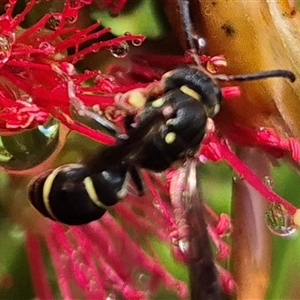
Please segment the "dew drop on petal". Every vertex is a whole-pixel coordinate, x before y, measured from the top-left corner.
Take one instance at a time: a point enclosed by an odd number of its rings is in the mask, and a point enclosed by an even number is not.
[[[200,50],[201,49],[205,47],[206,45],[206,40],[204,38],[200,37],[197,39],[198,46]]]
[[[4,10],[7,11],[10,9],[11,5],[10,3],[6,3],[4,6]]]
[[[142,41],[138,39],[133,39],[135,40],[131,40],[133,41],[131,42],[133,46],[137,47],[142,45]]]
[[[20,171],[32,168],[44,162],[55,150],[58,144],[59,136],[59,125],[57,121],[53,120],[42,126],[38,126],[37,128],[14,135],[4,135],[0,137],[0,166],[9,171]]]
[[[142,40],[138,39],[133,39],[131,42],[133,46],[137,47],[142,45],[143,41],[142,43]],[[124,35],[125,36],[131,36],[133,35],[129,32],[125,32]]]
[[[78,18],[74,16],[70,17],[67,19],[68,24],[74,24],[77,20]]]
[[[266,222],[267,226],[271,232],[275,235],[283,237],[289,237],[295,234],[296,230],[297,230],[296,226],[293,221],[293,218],[281,204],[275,203],[270,206],[266,213]]]
[[[44,41],[40,43],[38,47],[41,50],[46,52],[47,51],[49,53],[55,53],[55,48],[49,43]]]
[[[129,46],[127,42],[121,42],[123,43],[116,44],[109,47],[110,52],[114,57],[119,58],[124,58],[128,55],[129,51]]]
[[[271,189],[274,189],[275,185],[275,183],[272,177],[268,176],[266,176],[263,178],[263,182]]]

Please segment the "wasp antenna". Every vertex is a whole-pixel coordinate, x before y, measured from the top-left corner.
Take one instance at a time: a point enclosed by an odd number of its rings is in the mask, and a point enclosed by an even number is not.
[[[193,58],[197,66],[201,66],[201,64],[199,58],[197,54],[196,47],[193,37],[194,36],[193,31],[192,21],[191,20],[189,6],[189,1],[187,0],[179,0],[179,5],[182,17],[183,24],[187,38],[190,50]]]
[[[217,80],[220,81],[251,81],[265,79],[270,78],[281,77],[286,78],[293,82],[297,79],[296,78],[295,74],[290,71],[286,70],[274,70],[270,71],[267,71],[253,74],[237,75],[224,75],[224,74],[212,76]]]

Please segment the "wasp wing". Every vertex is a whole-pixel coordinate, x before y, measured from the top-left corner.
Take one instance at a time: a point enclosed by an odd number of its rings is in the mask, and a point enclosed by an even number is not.
[[[182,193],[181,200],[184,207],[184,211],[189,230],[189,242],[188,253],[189,263],[190,285],[191,300],[219,300],[224,299],[224,295],[220,283],[214,260],[207,229],[205,218],[205,208],[199,192],[197,177],[197,162],[193,159],[188,159],[183,167],[186,174],[185,183],[186,191]]]
[[[86,163],[90,167],[91,171],[96,173],[104,171],[108,168],[112,168],[120,165],[120,161],[126,165],[130,165],[137,164],[138,160],[137,158],[142,156],[143,153],[148,153],[149,150],[146,148],[152,143],[159,132],[159,128],[165,123],[165,118],[160,110],[155,111],[149,116],[139,123],[137,128],[132,128],[128,134],[128,137],[124,139],[120,139],[116,145],[105,149]]]

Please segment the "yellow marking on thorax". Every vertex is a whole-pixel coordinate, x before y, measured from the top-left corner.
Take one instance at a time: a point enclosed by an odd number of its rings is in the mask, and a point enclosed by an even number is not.
[[[169,132],[165,137],[165,141],[167,144],[171,144],[175,141],[176,137],[176,133],[172,132]]]
[[[164,98],[159,98],[155,100],[151,103],[152,108],[153,107],[158,108],[162,106],[163,106],[163,105],[165,102]]]
[[[185,94],[189,96],[198,101],[201,101],[201,96],[194,90],[184,85],[180,87],[180,91],[181,91]]]

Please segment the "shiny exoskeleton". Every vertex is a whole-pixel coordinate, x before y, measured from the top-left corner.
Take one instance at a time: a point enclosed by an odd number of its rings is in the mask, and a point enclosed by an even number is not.
[[[143,194],[143,183],[139,174],[138,168],[142,168],[157,172],[165,171],[174,163],[196,153],[206,132],[207,123],[209,118],[213,118],[219,111],[222,103],[222,95],[221,90],[217,82],[235,80],[239,81],[254,80],[272,77],[286,77],[292,81],[296,78],[291,72],[280,70],[251,75],[231,76],[220,75],[214,78],[195,67],[185,67],[168,72],[164,75],[153,93],[150,91],[146,94],[145,107],[134,119],[135,124],[128,129],[128,138],[120,139],[117,145],[107,148],[85,164],[68,164],[49,171],[41,175],[29,185],[29,198],[34,207],[45,216],[53,220],[72,225],[86,224],[101,217],[109,207],[115,204],[126,196],[128,181],[132,180],[139,194]]]
[[[140,124],[136,129],[140,131],[143,123],[152,121],[151,129],[140,145],[138,153],[135,158],[135,162],[138,166],[158,172],[168,169],[172,164],[180,159],[184,159],[188,155],[194,155],[198,150],[201,142],[206,132],[207,119],[212,118],[219,112],[222,101],[222,95],[220,87],[206,74],[193,67],[186,67],[166,73],[162,79],[164,92],[162,96],[153,100],[148,99],[146,108],[142,113],[140,117]]]

